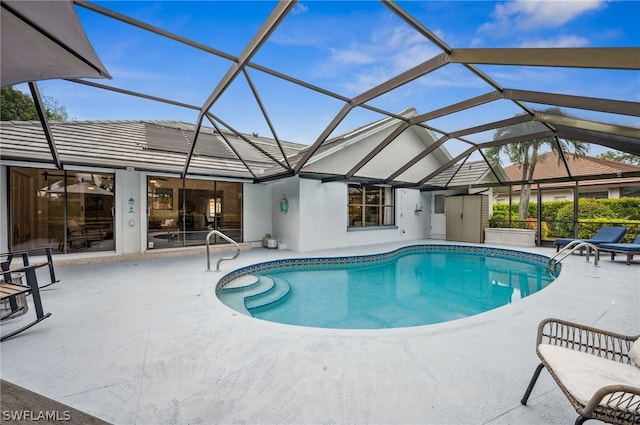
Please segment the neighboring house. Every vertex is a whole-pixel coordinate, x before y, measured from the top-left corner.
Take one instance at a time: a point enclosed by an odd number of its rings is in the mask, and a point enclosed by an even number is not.
[[[640,172],[640,166],[589,156],[576,156],[572,154],[565,154],[566,162],[570,175],[578,181],[578,197],[600,198],[640,197],[640,178],[616,178],[598,179],[599,175],[610,174],[620,174],[630,172]],[[541,180],[568,177],[567,170],[564,164],[555,153],[550,152],[542,155],[536,165],[534,176],[534,180]],[[560,183],[546,183],[540,184],[542,202],[565,200],[573,201],[576,182],[562,182]],[[522,168],[518,163],[503,168],[510,181],[522,181]],[[495,194],[496,202],[503,203],[509,202],[509,193],[503,189]],[[515,184],[512,188],[512,202],[519,202],[521,186]],[[537,200],[537,185],[532,185],[531,201]]]
[[[410,188],[395,188],[383,182],[436,141],[435,136],[425,127],[411,126],[361,167],[356,165],[401,124],[396,118],[386,118],[327,140],[294,177],[286,173],[305,153],[309,146],[261,137],[203,128],[192,150],[195,127],[190,123],[161,121],[82,121],[54,122],[50,124],[55,141],[55,150],[49,144],[38,122],[0,122],[0,171],[4,177],[0,185],[0,251],[52,246],[59,252],[100,251],[135,253],[152,249],[202,245],[211,229],[218,229],[238,241],[259,245],[267,233],[275,236],[282,247],[300,251],[429,238],[444,239],[443,196],[468,192],[466,186],[482,181],[495,182],[495,177],[484,163],[470,163],[450,169],[426,182],[431,188],[444,187],[448,181],[455,190],[429,193]],[[395,181],[419,181],[452,160],[451,156],[441,145],[398,176]],[[413,108],[400,113],[409,118],[418,114]],[[183,170],[185,160],[192,153],[188,171]],[[342,177],[351,170],[349,179]],[[57,161],[65,166],[55,167]]]

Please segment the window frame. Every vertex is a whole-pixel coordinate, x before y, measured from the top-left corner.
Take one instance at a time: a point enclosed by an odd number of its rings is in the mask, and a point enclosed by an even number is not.
[[[395,189],[387,186],[364,185],[356,184],[347,184],[347,230],[382,228],[391,228],[396,227],[395,221],[396,221]],[[369,219],[375,216],[375,220]]]

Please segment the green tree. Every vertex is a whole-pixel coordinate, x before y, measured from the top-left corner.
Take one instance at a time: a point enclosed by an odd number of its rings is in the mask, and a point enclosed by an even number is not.
[[[527,182],[532,182],[536,166],[541,160],[541,150],[546,146],[558,155],[559,164],[561,159],[560,150],[564,153],[572,151],[577,156],[586,154],[589,149],[589,144],[579,140],[569,139],[560,139],[550,136],[522,142],[508,144],[500,146],[493,146],[487,150],[488,159],[494,164],[502,164],[501,154],[505,154],[512,163],[520,165],[522,171],[521,180]],[[496,140],[536,133],[540,131],[541,124],[535,121],[528,121],[523,123],[500,128],[495,131],[493,139]],[[524,183],[520,194],[519,209],[518,214],[520,219],[526,219],[531,193],[531,183]],[[559,108],[550,108],[543,111],[546,113],[565,116],[570,116]]]
[[[15,120],[20,121],[37,120],[39,119],[34,102],[31,96],[11,86],[2,88],[0,92],[0,120],[4,121]],[[49,121],[64,121],[68,119],[68,114],[65,107],[59,105],[52,97],[43,96],[43,105]]]
[[[607,151],[597,156],[604,159],[606,159],[636,165],[640,165],[640,156],[629,153],[613,151]]]

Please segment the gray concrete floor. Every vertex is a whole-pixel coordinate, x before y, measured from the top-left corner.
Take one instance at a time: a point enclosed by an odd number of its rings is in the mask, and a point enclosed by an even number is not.
[[[348,255],[390,251],[402,243],[305,253],[257,248],[243,252],[236,261],[222,263],[223,272],[206,272],[206,258],[203,254],[56,267],[61,282],[42,291],[45,310],[54,314],[31,329],[0,344],[1,378],[115,424],[569,424],[577,415],[544,371],[525,407],[519,401],[538,362],[535,353],[535,333],[540,319],[556,317],[630,334],[640,334],[640,260],[627,267],[622,257],[613,261],[604,256],[597,267],[576,255],[566,258],[560,278],[540,292],[496,310],[451,322],[419,327],[381,330],[336,330],[298,327],[257,320],[233,311],[219,301],[213,291],[218,278],[235,268],[275,258]],[[32,308],[27,315],[3,323],[2,334],[34,317]],[[550,248],[529,249],[550,256],[555,252]],[[212,257],[213,266],[221,253]]]

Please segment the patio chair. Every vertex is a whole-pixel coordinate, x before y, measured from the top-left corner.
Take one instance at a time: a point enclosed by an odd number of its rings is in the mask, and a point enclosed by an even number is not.
[[[545,319],[539,325],[538,329],[536,351],[541,363],[537,366],[521,402],[525,406],[541,371],[545,366],[551,376],[575,409],[579,415],[575,421],[576,425],[592,419],[614,424],[640,424],[640,335],[633,336],[623,335],[557,319]]]
[[[561,238],[555,239],[554,244],[558,252],[561,246],[565,246],[574,241],[579,240],[593,244],[597,246],[603,243],[618,243],[627,232],[627,227],[617,226],[602,226],[590,239],[581,239]]]
[[[10,270],[13,260],[17,258],[22,258],[22,267],[33,265],[37,268],[44,267],[48,267],[50,278],[50,282],[41,286],[40,289],[41,289],[59,282],[60,281],[56,277],[53,260],[51,247],[42,247],[40,248],[36,248],[5,253],[0,253],[0,258],[2,266],[2,273]],[[33,253],[43,251],[46,257],[46,262],[42,262],[35,264],[31,264],[30,257]]]
[[[598,246],[599,250],[605,252],[611,252],[611,260],[614,260],[616,253],[618,253],[626,255],[626,264],[629,266],[634,255],[640,255],[640,234],[632,243],[608,243],[602,244]]]
[[[51,316],[51,313],[44,313],[41,300],[37,278],[36,271],[37,266],[32,265],[21,268],[2,272],[2,280],[0,283],[0,301],[4,300],[8,300],[10,305],[10,312],[0,318],[3,321],[11,318],[24,308],[19,306],[16,298],[21,295],[32,295],[34,307],[37,319],[0,337],[1,342],[16,335],[30,328],[45,319]],[[12,274],[24,273],[28,286],[14,283]],[[5,269],[5,263],[1,269]]]

